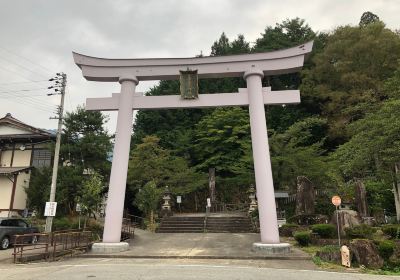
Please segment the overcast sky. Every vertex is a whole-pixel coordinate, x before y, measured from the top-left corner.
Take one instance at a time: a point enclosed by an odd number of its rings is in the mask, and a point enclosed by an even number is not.
[[[142,0],[75,0],[25,0],[0,0],[0,118],[9,112],[15,117],[33,126],[45,128],[56,128],[58,122],[49,119],[59,101],[59,97],[45,95],[51,91],[46,89],[50,84],[47,80],[57,72],[65,72],[68,76],[66,110],[71,111],[78,105],[84,103],[86,97],[105,97],[119,91],[119,85],[115,83],[104,83],[88,82],[82,77],[80,69],[73,63],[72,51],[93,56],[112,58],[186,57],[195,56],[201,52],[205,55],[209,55],[211,45],[224,31],[231,40],[239,34],[243,34],[247,41],[254,42],[268,25],[273,25],[286,19],[298,17],[303,18],[316,31],[328,31],[340,25],[357,25],[363,11],[370,11],[376,14],[392,29],[400,29],[400,0],[394,0],[222,0]],[[116,113],[111,113],[108,130],[113,133],[115,129]],[[137,91],[145,91],[156,82],[140,82]]]

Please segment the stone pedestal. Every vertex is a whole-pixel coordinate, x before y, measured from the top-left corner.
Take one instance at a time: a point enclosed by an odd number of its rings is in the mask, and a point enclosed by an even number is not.
[[[92,245],[91,252],[96,254],[112,253],[116,253],[126,251],[129,249],[129,244],[126,242],[119,242],[117,243],[95,243]]]
[[[290,244],[288,243],[267,244],[264,243],[253,243],[252,251],[264,254],[265,255],[275,255],[286,254],[290,253],[291,249],[290,248]]]

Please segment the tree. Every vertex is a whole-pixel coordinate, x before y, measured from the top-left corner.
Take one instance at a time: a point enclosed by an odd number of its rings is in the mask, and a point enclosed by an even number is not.
[[[360,19],[359,25],[360,27],[364,27],[372,23],[375,23],[380,21],[379,17],[371,12],[368,11],[363,13]]]
[[[64,126],[60,151],[60,162],[57,181],[56,201],[58,202],[57,212],[59,215],[74,214],[76,203],[76,198],[79,194],[88,174],[95,172],[99,174],[104,174],[107,179],[110,168],[110,163],[108,159],[111,148],[110,137],[104,129],[103,125],[107,122],[107,118],[100,112],[91,112],[87,111],[82,107],[78,107],[75,111],[67,113],[64,118]],[[42,215],[45,202],[48,200],[51,181],[51,168],[45,168],[40,170],[33,170],[29,189],[26,190],[30,207],[36,209],[40,215]]]
[[[79,197],[77,202],[81,204],[82,213],[88,217],[92,215],[95,217],[95,213],[98,209],[103,200],[104,187],[103,178],[100,174],[94,172],[88,176],[90,177],[85,178],[82,184],[81,190],[79,192]],[[85,228],[86,226],[86,218],[85,220]]]
[[[345,178],[349,180],[355,177],[362,178],[372,178],[376,181],[385,181],[387,188],[393,189],[394,199],[396,206],[397,217],[400,221],[400,195],[399,169],[400,157],[400,99],[393,99],[384,102],[380,109],[375,112],[367,114],[366,117],[355,122],[349,126],[349,130],[353,135],[349,141],[339,147],[333,157],[339,162],[340,170]]]
[[[133,191],[136,191],[144,187],[147,183],[152,182],[159,188],[169,186],[174,194],[187,194],[192,192],[197,189],[204,187],[206,180],[203,174],[197,173],[194,169],[189,167],[187,162],[184,158],[172,155],[170,151],[159,146],[160,139],[155,136],[146,136],[143,140],[143,144],[138,144],[132,151],[131,159],[129,163],[128,176],[128,184]]]
[[[289,19],[285,20],[281,23],[277,23],[275,27],[267,26],[261,38],[258,38],[254,47],[252,50],[254,52],[261,52],[277,50],[285,48],[293,47],[306,42],[310,41],[314,39],[316,35],[309,25],[305,23],[305,19],[296,18],[294,19]]]
[[[144,212],[150,223],[150,230],[154,231],[155,227],[154,216],[154,212],[156,211],[161,197],[162,191],[163,190],[159,189],[154,181],[150,181],[144,185],[143,188],[139,189],[138,193],[136,196],[134,203],[142,212]]]
[[[40,169],[33,168],[31,172],[31,178],[29,183],[29,187],[25,189],[27,196],[27,207],[30,209],[35,210],[38,216],[44,216],[45,204],[49,197],[50,193],[50,188],[52,172],[52,169],[48,167],[45,167]]]
[[[382,22],[374,22],[362,28],[349,26],[339,27],[329,36],[323,51],[315,55],[313,59],[314,67],[305,71],[301,90],[305,99],[319,106],[319,113],[328,120],[329,127],[328,140],[332,148],[345,142],[348,137],[345,132],[345,126],[353,121],[359,119],[372,110],[374,106],[386,98],[384,87],[384,81],[392,76],[395,70],[399,67],[400,49],[400,37],[390,30],[386,28]]]
[[[306,176],[317,185],[325,185],[329,180],[327,159],[324,155],[327,151],[323,148],[327,126],[325,120],[315,117],[311,117],[295,123],[282,133],[273,133],[270,139],[271,155],[275,189],[284,189],[294,191],[296,187],[296,178],[299,176]]]
[[[78,106],[75,111],[66,113],[64,120],[64,125],[62,143],[60,151],[60,156],[63,161],[67,161],[74,166],[80,166],[85,169],[89,169],[94,170],[102,174],[107,178],[110,170],[110,163],[108,159],[112,148],[111,139],[104,127],[108,120],[107,117],[100,112],[96,111],[87,111],[82,107]]]

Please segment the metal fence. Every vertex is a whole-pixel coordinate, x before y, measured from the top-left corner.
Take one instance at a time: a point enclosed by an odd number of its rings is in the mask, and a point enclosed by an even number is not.
[[[63,231],[48,233],[34,233],[19,235],[15,235],[15,241],[13,245],[14,249],[13,255],[14,263],[26,261],[38,260],[42,259],[47,260],[54,260],[59,257],[69,254],[73,255],[74,252],[81,250],[87,251],[93,242],[92,231],[81,231],[71,230],[69,231]]]

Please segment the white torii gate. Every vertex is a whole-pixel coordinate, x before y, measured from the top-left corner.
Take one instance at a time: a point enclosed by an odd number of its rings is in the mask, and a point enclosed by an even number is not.
[[[300,103],[300,94],[299,90],[271,91],[270,87],[262,88],[262,78],[266,75],[273,75],[297,72],[302,68],[305,56],[311,52],[313,41],[300,46],[272,52],[214,57],[152,59],[105,59],[86,56],[73,52],[74,61],[82,70],[83,76],[89,81],[112,82],[119,82],[121,86],[121,92],[112,94],[111,98],[87,98],[86,110],[101,111],[118,111],[117,125],[104,228],[103,243],[95,243],[93,249],[99,252],[122,251],[128,249],[128,244],[120,241],[131,137],[133,116],[133,110],[218,107],[225,106],[249,106],[252,145],[259,213],[261,242],[253,245],[258,248],[264,249],[268,252],[289,251],[289,245],[285,243],[280,243],[277,220],[275,200],[264,105],[274,105],[294,103]],[[200,94],[197,99],[182,99],[180,95],[156,96],[144,96],[140,93],[135,93],[136,86],[140,80],[156,80],[179,79],[181,71],[188,70],[197,70],[199,78],[242,77],[246,80],[247,88],[239,89],[237,93]]]

